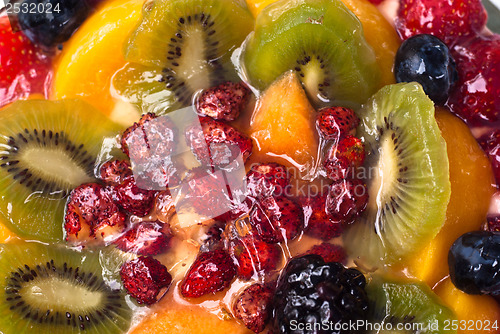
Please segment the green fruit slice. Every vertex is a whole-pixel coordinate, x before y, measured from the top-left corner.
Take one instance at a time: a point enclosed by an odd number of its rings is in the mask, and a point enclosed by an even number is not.
[[[281,0],[266,7],[257,18],[255,31],[246,42],[242,56],[244,71],[251,84],[262,90],[283,73],[289,70],[296,70],[310,98],[318,104],[325,103],[340,105],[358,106],[366,101],[379,87],[379,69],[376,63],[374,52],[365,40],[361,23],[353,13],[347,9],[340,0]]]
[[[363,177],[367,178],[369,200],[366,210],[345,235],[345,244],[351,254],[369,265],[389,264],[400,261],[421,249],[436,235],[443,225],[450,195],[449,167],[445,141],[442,137],[434,116],[434,106],[418,83],[402,83],[384,87],[371,98],[358,114],[361,120],[357,133],[365,143],[367,155],[367,162]]]
[[[442,334],[446,333],[451,334],[457,332],[451,329],[452,320],[456,320],[456,316],[452,310],[445,306],[426,284],[414,281],[388,280],[377,276],[367,285],[366,290],[371,303],[371,324],[378,324],[382,330],[373,330],[368,333],[401,333]]]
[[[110,333],[125,333],[130,325],[131,311],[125,300],[125,293],[112,287],[103,276],[99,253],[85,251],[79,252],[56,246],[48,246],[37,243],[24,243],[0,245],[0,324],[1,332],[5,334],[32,333],[86,333],[93,334]]]
[[[34,239],[49,242],[63,239],[63,216],[67,196],[71,190],[81,184],[94,181],[94,171],[103,141],[106,137],[116,136],[120,131],[120,127],[89,105],[77,100],[50,101],[44,100],[17,101],[0,112],[0,197],[0,217],[2,222],[17,235],[29,239]]]
[[[155,0],[151,9],[146,11],[142,21],[130,38],[126,47],[125,58],[132,64],[116,76],[114,83],[117,92],[132,102],[136,103],[145,111],[152,111],[161,114],[192,103],[193,96],[196,92],[229,80],[238,80],[238,76],[231,60],[232,53],[243,41],[253,28],[254,22],[252,15],[242,2],[229,0]]]

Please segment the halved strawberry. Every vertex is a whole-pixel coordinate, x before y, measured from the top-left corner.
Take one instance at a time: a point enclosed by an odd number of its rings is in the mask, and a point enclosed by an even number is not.
[[[153,256],[164,252],[169,247],[172,236],[169,226],[158,221],[143,221],[136,224],[125,233],[113,242],[118,248],[124,251],[146,256]]]
[[[347,256],[345,251],[341,246],[328,243],[324,242],[324,243],[314,246],[304,254],[313,254],[321,256],[325,262],[337,262],[345,264],[347,259]]]
[[[355,177],[356,169],[363,165],[365,154],[364,145],[360,139],[351,135],[347,135],[339,141],[338,145],[332,145],[326,155],[324,163],[324,167],[329,178],[335,181],[338,181],[342,179]]]
[[[299,204],[289,198],[283,196],[277,197],[271,196],[258,200],[255,206],[250,213],[250,221],[255,232],[260,239],[266,242],[271,243],[283,242],[285,240],[291,240],[297,237],[303,228],[303,215],[302,210]]]
[[[190,268],[180,286],[182,296],[189,298],[196,298],[208,294],[212,294],[223,290],[229,286],[236,273],[236,269],[232,259],[223,249],[217,249],[217,250],[201,253],[198,256]]]
[[[321,136],[325,139],[338,141],[339,138],[348,134],[358,126],[359,120],[354,111],[351,109],[343,107],[327,107],[329,108],[324,108],[319,111],[316,118],[316,126]]]
[[[280,248],[275,244],[270,244],[257,239],[253,235],[248,235],[242,238],[229,241],[229,254],[233,256],[237,263],[237,273],[238,277],[248,280],[255,274],[258,276],[262,276],[268,272],[277,268],[277,266],[282,254]]]
[[[430,34],[435,36],[442,40],[450,47],[456,44],[464,41],[480,33],[486,24],[487,16],[486,11],[480,0],[459,0],[447,1],[425,0],[401,0],[397,16],[395,20],[396,29],[402,39],[405,40],[412,36],[419,34]]]
[[[131,166],[129,161],[125,160],[113,160],[105,162],[100,169],[100,173],[99,177],[106,183],[110,185],[117,185],[121,183],[124,179],[132,174]]]
[[[197,111],[202,115],[211,117],[217,120],[233,121],[239,116],[250,96],[250,90],[242,83],[225,82],[215,87],[210,88],[204,91],[198,99],[196,106]]]
[[[250,196],[255,197],[263,196],[264,197],[272,195],[280,196],[285,195],[286,188],[290,183],[290,175],[289,175],[286,167],[280,164],[271,162],[272,163],[265,163],[253,164],[248,172],[246,177],[247,185],[247,192]]]
[[[142,217],[148,214],[151,210],[153,206],[156,193],[155,191],[143,189],[138,186],[133,176],[128,176],[118,185],[111,188],[113,192],[113,198],[117,205],[121,207],[124,210],[132,214]]]
[[[328,215],[326,211],[326,194],[317,194],[319,195],[301,197],[298,199],[302,206],[304,214],[304,222],[305,228],[304,233],[310,236],[326,241],[341,235],[343,231],[343,227],[341,223]]]
[[[260,284],[253,284],[245,289],[237,298],[233,305],[233,313],[235,317],[243,322],[246,327],[256,333],[262,332],[265,328],[267,323],[270,318],[272,310],[272,302],[274,295],[273,290],[268,286]]]
[[[130,296],[136,299],[139,304],[144,304],[149,305],[153,304],[163,297],[172,281],[172,277],[168,272],[167,268],[157,260],[151,257],[141,257],[127,262],[120,268],[120,276],[124,286]]]
[[[41,49],[33,44],[21,31],[17,32],[13,32],[8,16],[0,16],[0,107],[16,100],[24,98],[33,93],[40,93],[47,96],[50,85],[51,77],[51,60],[48,56],[44,55]]]
[[[365,184],[359,180],[342,180],[331,184],[327,197],[326,204],[326,212],[334,219],[346,224],[352,223],[359,214],[365,210],[368,200],[368,192]]]

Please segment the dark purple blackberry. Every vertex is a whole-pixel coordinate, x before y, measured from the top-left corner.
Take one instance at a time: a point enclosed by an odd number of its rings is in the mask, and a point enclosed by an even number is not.
[[[292,259],[284,269],[279,279],[274,302],[275,307],[273,316],[275,329],[278,333],[309,334],[323,333],[342,334],[351,333],[351,331],[336,328],[335,324],[353,323],[359,320],[366,320],[368,305],[368,298],[365,291],[366,280],[363,274],[357,270],[345,268],[342,264],[335,262],[325,263],[322,258],[316,255],[307,255],[299,258]]]

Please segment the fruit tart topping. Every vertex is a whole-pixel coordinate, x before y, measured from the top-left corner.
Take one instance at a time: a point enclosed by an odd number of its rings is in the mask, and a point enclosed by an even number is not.
[[[343,227],[341,222],[333,219],[326,211],[326,202],[327,194],[319,194],[314,196],[305,196],[298,199],[303,208],[304,218],[305,234],[326,241],[341,235],[343,231]]]
[[[236,274],[236,269],[232,259],[223,249],[217,249],[217,250],[201,253],[198,256],[190,268],[180,286],[182,296],[189,298],[196,298],[204,295],[211,294],[224,290],[229,286]]]
[[[441,40],[434,36],[427,34],[423,34],[413,36],[403,42],[397,52],[394,66],[395,71],[396,82],[410,82],[415,81],[421,84],[426,94],[437,104],[441,105],[445,103],[448,98],[449,93],[458,79],[458,74],[454,60],[447,46]]]
[[[243,279],[248,280],[255,276],[263,277],[264,275],[277,268],[282,256],[281,251],[278,245],[265,242],[257,239],[253,235],[248,235],[239,239],[231,240],[229,242],[229,254],[235,258],[237,265],[237,276]]]
[[[210,88],[204,91],[203,92],[196,102],[196,108],[199,114],[211,117],[216,120],[231,121],[237,119],[240,113],[245,107],[250,95],[250,90],[242,83],[225,82],[215,87]]]
[[[488,156],[492,166],[497,184],[500,184],[500,130],[496,130],[488,134],[484,135],[479,139],[479,143]]]
[[[262,332],[265,328],[271,316],[272,310],[272,304],[274,293],[272,289],[268,286],[260,284],[254,284],[242,290],[243,291],[237,298],[233,306],[233,313],[235,317],[243,322],[246,327],[256,333]]]
[[[280,333],[293,333],[293,323],[310,324],[312,329],[321,324],[329,324],[333,327],[337,323],[355,322],[359,320],[366,320],[368,308],[368,298],[365,291],[366,280],[362,273],[355,269],[349,269],[336,262],[325,263],[321,257],[316,255],[306,255],[301,257],[292,259],[283,270],[280,276],[275,294],[274,327]]]
[[[447,103],[451,111],[463,119],[470,125],[498,126],[500,123],[500,76],[497,75],[500,71],[500,35],[494,35],[490,37],[478,37],[473,39],[462,45],[456,46],[453,53],[456,62],[459,75],[459,80]]]
[[[74,189],[69,198],[66,209],[64,228],[66,235],[66,240],[72,243],[90,243],[95,242],[102,244],[112,240],[125,230],[126,226],[126,216],[113,201],[110,190],[96,183],[88,183],[80,186]]]
[[[46,47],[53,47],[68,40],[76,30],[85,20],[91,12],[91,7],[86,1],[76,0],[68,0],[64,1],[52,0],[24,0],[23,4],[28,6],[22,8],[34,8],[33,5],[37,6],[44,5],[45,10],[39,10],[35,12],[23,10],[19,12],[18,17],[19,24],[26,34],[34,43],[42,45]]]
[[[260,197],[266,197],[272,195],[276,195],[278,196],[286,194],[286,189],[290,184],[290,176],[286,167],[277,163],[271,162],[269,163],[262,163],[252,164],[252,165],[246,176],[246,186],[248,195],[255,198]]]
[[[259,238],[264,241],[270,243],[275,243],[282,242],[286,240],[292,240],[299,235],[303,228],[303,215],[301,207],[293,200],[284,196],[274,197],[270,196],[258,200],[256,204],[250,213],[250,221],[254,231]]]
[[[363,165],[365,158],[365,151],[363,142],[358,138],[351,135],[347,135],[338,142],[338,145],[332,145],[326,154],[324,165],[325,170],[328,178],[337,181],[348,178],[353,178],[356,174],[356,170]]]
[[[368,191],[364,182],[360,180],[352,180],[346,179],[334,183],[330,186],[326,201],[326,211],[328,215],[344,224],[350,224],[364,211],[367,205],[369,197],[368,195]]]
[[[487,231],[494,232],[500,232],[500,216],[496,215],[489,215],[487,218],[487,224],[485,227]]]
[[[202,117],[200,120],[201,127],[197,124],[190,127],[186,132],[186,140],[187,144],[191,149],[193,153],[200,162],[207,166],[227,166],[240,156],[244,163],[252,152],[252,140],[248,137],[230,125],[221,121],[215,120],[209,117]]]
[[[122,266],[120,270],[120,276],[123,284],[129,295],[136,299],[139,304],[143,304],[150,305],[155,303],[162,298],[167,291],[172,281],[172,277],[168,272],[167,268],[157,260],[148,256],[142,256],[136,259],[128,261],[124,264]]]
[[[347,135],[359,125],[359,120],[354,111],[351,109],[343,107],[327,107],[329,108],[324,108],[319,111],[316,117],[316,126],[321,136],[326,140],[338,141],[340,137]]]
[[[2,16],[0,19],[0,81],[0,107],[16,100],[25,98],[31,93],[40,93],[45,94],[51,78],[49,74],[51,63],[50,59],[21,32],[13,32],[8,16]]]
[[[498,295],[500,292],[500,284],[498,278],[500,274],[500,264],[498,260],[500,257],[500,233],[496,232],[482,231],[473,231],[465,234],[458,238],[452,246],[449,252],[448,261],[450,272],[450,277],[454,285],[459,289],[469,294],[487,294]]]
[[[170,246],[172,235],[168,225],[157,221],[143,221],[138,223],[137,223],[124,233],[124,234],[114,241],[114,243],[120,250],[146,256],[152,256],[160,254],[166,251]]]
[[[132,175],[132,172],[130,162],[127,160],[112,160],[106,162],[102,165],[100,169],[99,178],[104,182],[109,185],[117,185],[121,183],[128,177]]]
[[[113,198],[119,207],[131,214],[141,217],[146,216],[151,210],[153,208],[156,191],[143,189],[137,185],[133,175],[130,175],[123,180],[119,185],[112,187],[111,186]]]
[[[423,0],[402,0],[395,21],[396,29],[402,39],[405,40],[412,36],[420,34],[431,34],[443,41],[450,47],[455,45],[479,34],[485,26],[487,19],[487,14],[480,0],[465,0],[445,1]]]
[[[345,264],[347,260],[347,255],[345,251],[341,246],[325,242],[314,246],[303,255],[313,254],[321,256],[325,262],[336,262],[340,263]]]

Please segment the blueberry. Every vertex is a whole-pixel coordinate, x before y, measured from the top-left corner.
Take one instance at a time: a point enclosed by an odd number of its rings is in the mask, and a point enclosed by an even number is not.
[[[451,280],[458,289],[470,294],[483,294],[500,295],[500,232],[476,231],[467,233],[458,238],[452,246],[449,252],[448,259]]]
[[[434,36],[426,34],[422,34],[411,37],[403,42],[397,52],[395,60],[395,74],[397,82],[410,82],[415,81],[421,84],[427,95],[437,104],[444,104],[448,97],[450,89],[458,79],[458,74],[455,63],[447,46],[441,40]]]
[[[53,47],[68,40],[74,32],[83,22],[89,15],[91,8],[87,1],[79,0],[25,0],[22,2],[27,4],[26,8],[36,8],[36,12],[22,11],[18,14],[19,25],[24,31],[27,37],[35,43],[40,44],[46,47]]]

